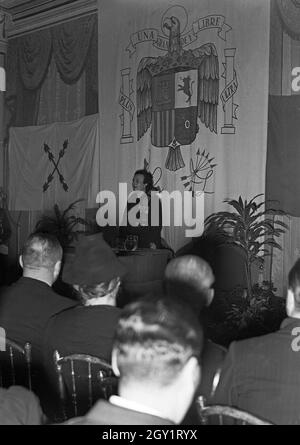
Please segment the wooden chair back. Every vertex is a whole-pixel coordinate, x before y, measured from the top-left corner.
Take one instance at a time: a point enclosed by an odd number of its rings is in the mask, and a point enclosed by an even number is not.
[[[199,396],[196,402],[200,421],[201,425],[264,425],[272,425],[272,423],[251,414],[247,412],[230,406],[216,405],[205,405],[205,401],[203,397]]]
[[[22,345],[8,338],[5,338],[5,350],[0,352],[0,387],[8,387],[12,385],[18,385],[25,386],[31,390],[32,388],[32,363],[31,344],[28,342]]]
[[[118,379],[114,374],[111,365],[105,361],[97,357],[83,354],[75,354],[67,356],[61,356],[58,351],[54,351],[54,360],[58,381],[58,388],[61,405],[63,419],[65,420],[69,418],[84,415],[88,411],[99,398],[107,399],[113,394],[117,394],[117,385]]]

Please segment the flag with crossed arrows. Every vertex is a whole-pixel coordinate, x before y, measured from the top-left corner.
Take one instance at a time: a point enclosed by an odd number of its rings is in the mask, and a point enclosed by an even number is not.
[[[48,176],[47,181],[44,183],[43,188],[43,192],[45,192],[49,187],[54,177],[55,172],[57,172],[59,179],[59,180],[62,185],[63,189],[67,192],[69,187],[65,181],[64,177],[59,170],[59,165],[60,161],[64,156],[66,150],[68,146],[68,140],[66,139],[63,144],[63,148],[64,149],[60,150],[57,162],[56,163],[55,158],[51,150],[48,145],[44,142],[44,152],[48,154],[48,158],[51,163],[53,164],[54,168],[50,174]]]
[[[99,141],[99,115],[91,115],[76,121],[56,123],[49,125],[26,127],[16,127],[11,130],[9,151],[10,155],[9,164],[10,173],[9,182],[9,205],[11,210],[47,210],[53,208],[54,204],[58,204],[62,208],[66,207],[72,202],[80,198],[85,200],[83,205],[87,207],[96,207],[96,197],[100,190],[99,177],[100,164]]]

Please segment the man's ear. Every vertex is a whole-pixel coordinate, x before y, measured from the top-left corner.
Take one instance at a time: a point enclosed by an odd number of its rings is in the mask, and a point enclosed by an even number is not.
[[[23,262],[22,255],[20,255],[19,258],[19,263],[23,270],[23,267],[24,269]]]
[[[210,306],[211,302],[212,303],[214,296],[214,289],[210,288],[209,290],[208,288],[207,300],[207,304],[205,305]]]
[[[201,368],[197,359],[195,356],[192,356],[185,365],[183,369],[182,370],[182,376],[185,382],[190,382],[191,384],[192,382],[195,392],[198,387],[200,383],[201,379]]]
[[[120,372],[117,363],[117,352],[115,348],[113,348],[112,353],[112,361],[111,359],[112,367],[113,371],[116,377],[120,377]]]
[[[295,303],[295,301],[298,302],[300,301],[300,286],[298,285],[297,284],[296,288],[293,293],[294,301]]]
[[[121,284],[121,281],[119,277],[116,277],[116,281],[113,279],[111,280],[109,284],[108,289],[110,291],[114,289],[116,289],[116,291],[118,291]]]
[[[295,307],[295,299],[294,292],[290,289],[288,289],[286,301],[286,311],[288,316],[290,316],[293,314]],[[300,293],[300,289],[298,286],[296,289],[296,292]]]
[[[62,262],[61,261],[57,261],[54,267],[54,275],[55,279],[57,278],[60,272]]]

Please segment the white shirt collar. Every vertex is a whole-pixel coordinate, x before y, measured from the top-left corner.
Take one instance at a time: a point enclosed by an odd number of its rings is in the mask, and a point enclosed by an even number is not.
[[[162,418],[163,417],[161,413],[144,405],[124,398],[119,396],[114,395],[110,397],[109,402],[120,407],[127,409],[129,409],[158,417]]]

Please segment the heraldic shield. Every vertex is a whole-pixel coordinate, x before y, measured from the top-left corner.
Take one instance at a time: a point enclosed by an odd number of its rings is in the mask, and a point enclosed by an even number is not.
[[[138,139],[139,141],[151,125],[151,141],[153,146],[160,147],[170,147],[165,167],[173,172],[185,166],[180,150],[180,145],[190,145],[194,140],[199,129],[197,122],[198,118],[211,132],[217,133],[217,112],[219,89],[219,75],[218,56],[214,44],[208,43],[192,50],[183,50],[180,36],[180,20],[174,16],[166,19],[163,26],[169,31],[169,42],[167,54],[162,57],[144,57],[139,64],[137,74],[137,124]]]
[[[194,140],[198,131],[197,118],[197,94],[198,74],[197,70],[187,70],[174,73],[163,74],[153,77],[152,82],[152,124],[151,141],[153,146],[160,147],[165,147],[173,144],[175,151],[177,146],[182,145],[190,145]],[[180,156],[177,156],[177,163],[182,167],[184,166],[180,152]],[[172,153],[168,156],[167,163],[171,162],[170,156],[175,153]]]

